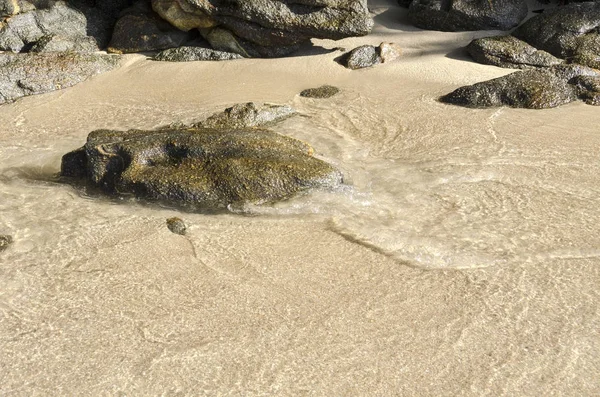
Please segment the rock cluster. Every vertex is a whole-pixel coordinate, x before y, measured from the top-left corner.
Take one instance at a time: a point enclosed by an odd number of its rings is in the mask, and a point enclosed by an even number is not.
[[[152,0],[153,9],[162,17],[185,32],[196,28],[215,50],[237,53],[246,57],[274,57],[286,55],[294,51],[303,43],[308,42],[311,38],[332,39],[340,39],[345,37],[365,35],[369,33],[373,23],[368,13],[366,0],[292,0],[288,1],[270,0],[231,0],[227,1],[213,0]]]
[[[598,75],[600,66],[600,2],[588,2],[571,4],[547,10],[523,23],[511,35],[476,39],[468,45],[467,51],[478,62],[507,68],[534,69],[521,73],[515,73],[496,79],[461,88],[441,98],[444,102],[473,107],[481,107],[507,105],[515,107],[538,108],[552,107],[580,99],[591,105],[599,105]]]

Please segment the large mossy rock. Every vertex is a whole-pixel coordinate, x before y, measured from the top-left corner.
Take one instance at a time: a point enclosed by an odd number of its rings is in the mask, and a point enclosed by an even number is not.
[[[215,0],[152,0],[153,9],[175,26],[183,30],[199,29],[215,50],[234,52],[244,56],[268,57],[283,56],[295,50],[303,43],[307,42],[312,38],[339,39],[351,36],[359,36],[368,34],[372,28],[373,22],[368,12],[366,0],[292,0],[288,1],[270,0],[231,0],[227,1]]]
[[[35,54],[22,54],[2,53],[0,57],[0,103],[10,102],[20,97],[52,91],[72,86],[100,73],[108,71],[116,67],[119,63],[119,57],[99,54],[57,53]]]
[[[560,58],[572,60],[591,67],[600,67],[600,2],[587,2],[583,3],[571,4],[553,9],[549,9],[527,21],[513,32],[514,36],[525,41],[538,49],[546,51]]]
[[[516,72],[502,77],[460,88],[440,98],[442,102],[466,107],[481,108],[504,106],[535,109],[540,109],[556,107],[580,99],[584,100],[590,104],[595,104],[600,93],[596,90],[600,82],[600,71],[579,65],[559,65],[553,67]]]
[[[508,30],[516,26],[527,16],[528,8],[525,0],[413,0],[409,8],[409,17],[416,26],[424,29],[446,31],[494,30]]]
[[[523,69],[535,67],[547,67],[563,63],[565,61],[557,58],[547,52],[539,50],[523,41],[518,39],[513,36],[508,35],[482,38],[473,40],[467,47],[467,51],[475,61],[484,64],[488,64],[506,68],[516,68]]]
[[[82,148],[65,155],[62,160],[61,175],[68,177],[86,177],[94,184],[109,193],[132,194],[136,197],[159,200],[202,207],[225,207],[231,204],[272,202],[289,198],[298,193],[313,188],[335,187],[342,182],[342,175],[337,169],[327,163],[312,156],[313,149],[306,143],[265,130],[258,129],[244,130],[219,130],[188,128],[170,128],[154,131],[119,131],[101,130],[90,133],[86,144]]]

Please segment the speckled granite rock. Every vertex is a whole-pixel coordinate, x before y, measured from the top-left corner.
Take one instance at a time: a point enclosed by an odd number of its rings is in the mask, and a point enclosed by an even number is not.
[[[222,111],[214,114],[205,120],[194,124],[193,127],[198,128],[207,128],[212,129],[217,128],[221,129],[242,128],[249,128],[267,126],[279,122],[296,114],[295,110],[289,106],[285,105],[259,104],[250,101],[249,103],[237,104]]]
[[[525,0],[456,0],[452,1],[440,0],[413,0],[409,8],[409,17],[417,27],[430,30],[453,31],[486,30],[508,30],[516,26],[527,16],[528,8]]]
[[[593,105],[597,95],[596,86],[589,83],[600,78],[600,71],[579,65],[559,65],[553,67],[516,72],[502,77],[460,88],[440,98],[441,102],[469,107],[482,108],[500,106],[505,106],[536,109],[550,108],[558,106],[574,101],[580,98]],[[584,77],[591,80],[585,85]]]
[[[557,57],[576,61],[591,67],[598,67],[600,63],[600,2],[588,2],[568,5],[547,10],[527,21],[513,32],[514,36],[525,41],[538,49],[546,51]]]
[[[116,56],[96,54],[61,53],[31,54],[17,54],[5,53],[0,55],[0,103],[10,102],[20,97],[52,91],[72,86],[85,80],[97,74],[111,70],[118,65],[120,58]]]
[[[200,47],[180,46],[182,47],[173,48],[162,51],[156,55],[153,59],[159,61],[179,62],[198,61],[220,61],[238,59],[244,59],[241,55],[235,53],[219,51],[207,48]]]
[[[283,2],[276,0],[231,0],[226,2],[217,0],[152,0],[153,9],[175,26],[183,30],[198,28],[214,49],[235,52],[245,57],[252,56],[272,57],[285,55],[296,50],[300,44],[307,42],[312,38],[337,39],[352,36],[368,35],[373,25],[365,0],[296,0]]]
[[[120,131],[100,130],[90,133],[85,146],[63,156],[61,174],[67,177],[85,177],[94,184],[109,193],[131,194],[142,198],[162,200],[195,206],[220,208],[239,203],[264,203],[287,199],[300,192],[315,188],[330,188],[342,183],[342,174],[332,166],[312,156],[313,149],[306,143],[265,130],[241,130],[237,129],[219,130],[184,128],[152,131]]]
[[[468,52],[474,60],[480,63],[493,65],[506,68],[517,68],[546,67],[563,63],[564,61],[544,51],[539,50],[523,41],[518,39],[513,36],[508,35],[482,38],[473,40],[466,48]]]

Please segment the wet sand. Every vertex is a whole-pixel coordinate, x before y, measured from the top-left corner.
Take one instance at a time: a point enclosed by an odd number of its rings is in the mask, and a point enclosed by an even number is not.
[[[406,24],[403,10],[381,3],[373,35],[334,42],[315,41],[317,48],[288,59],[169,64],[153,62],[140,55],[128,56],[121,68],[67,90],[31,97],[0,107],[0,234],[13,234],[14,243],[0,257],[0,395],[325,395],[591,396],[600,394],[600,258],[597,232],[600,140],[598,109],[581,103],[543,111],[507,109],[473,110],[441,105],[435,99],[459,86],[507,74],[510,70],[475,64],[459,48],[488,32],[455,33],[423,32]],[[191,122],[234,103],[250,100],[291,104],[305,116],[288,120],[275,130],[311,142],[319,155],[343,168],[355,190],[330,196],[319,193],[271,208],[255,208],[244,214],[203,215],[131,201],[92,197],[55,179],[62,154],[82,145],[88,133],[97,128],[152,128],[176,121]],[[385,221],[395,203],[415,210],[391,214],[408,217],[402,227],[449,241],[457,234],[464,245],[449,245],[443,255],[468,259],[447,261],[438,267],[406,257],[408,249],[393,244],[401,238]],[[393,41],[405,50],[399,61],[363,71],[349,71],[332,61],[342,52],[324,50]],[[428,214],[432,202],[393,190],[380,193],[380,185],[415,185],[414,196],[453,198],[466,209],[445,217]],[[342,94],[326,101],[299,99],[299,91],[328,83],[342,88]],[[170,233],[164,221],[178,215],[190,226],[186,237]],[[481,252],[503,259],[483,264],[463,253]],[[446,175],[468,175],[463,184],[441,184]],[[503,248],[497,252],[484,244],[488,241]]]

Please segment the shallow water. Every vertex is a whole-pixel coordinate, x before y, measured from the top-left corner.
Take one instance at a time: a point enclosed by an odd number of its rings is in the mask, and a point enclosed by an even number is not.
[[[275,130],[312,143],[320,157],[335,164],[343,170],[347,185],[335,192],[316,192],[272,206],[247,206],[234,212],[274,217],[316,214],[326,219],[330,229],[350,240],[396,258],[412,266],[427,268],[470,268],[540,261],[555,258],[588,258],[600,255],[598,195],[600,137],[594,129],[600,119],[595,108],[581,104],[573,104],[560,109],[530,111],[510,109],[474,110],[447,106],[436,102],[434,85],[430,95],[381,86],[349,87],[341,94],[329,100],[309,100],[295,96],[288,101],[301,115],[285,121]],[[27,253],[60,236],[73,239],[72,219],[77,219],[78,230],[88,222],[97,222],[106,213],[131,220],[140,215],[150,216],[161,207],[137,205],[131,200],[105,200],[60,183],[55,178],[62,154],[83,142],[63,137],[56,142],[38,138],[40,133],[53,133],[46,130],[24,129],[29,102],[45,105],[41,99],[33,98],[9,105],[22,116],[14,121],[14,128],[25,132],[24,141],[3,145],[0,154],[3,159],[0,175],[2,224],[0,232],[16,235],[15,253],[21,253],[25,261],[32,260]],[[78,119],[77,135],[83,138],[85,125],[102,125],[102,115],[115,114],[106,103],[100,108],[87,110],[89,119]],[[149,111],[146,104],[129,98],[117,108],[117,116]],[[144,119],[147,128],[161,124],[166,116],[159,112],[157,117]],[[121,126],[136,121],[121,116]],[[166,111],[176,114],[177,106],[169,105]],[[54,93],[52,100],[60,100],[61,93]],[[418,88],[426,94],[427,86]]]

